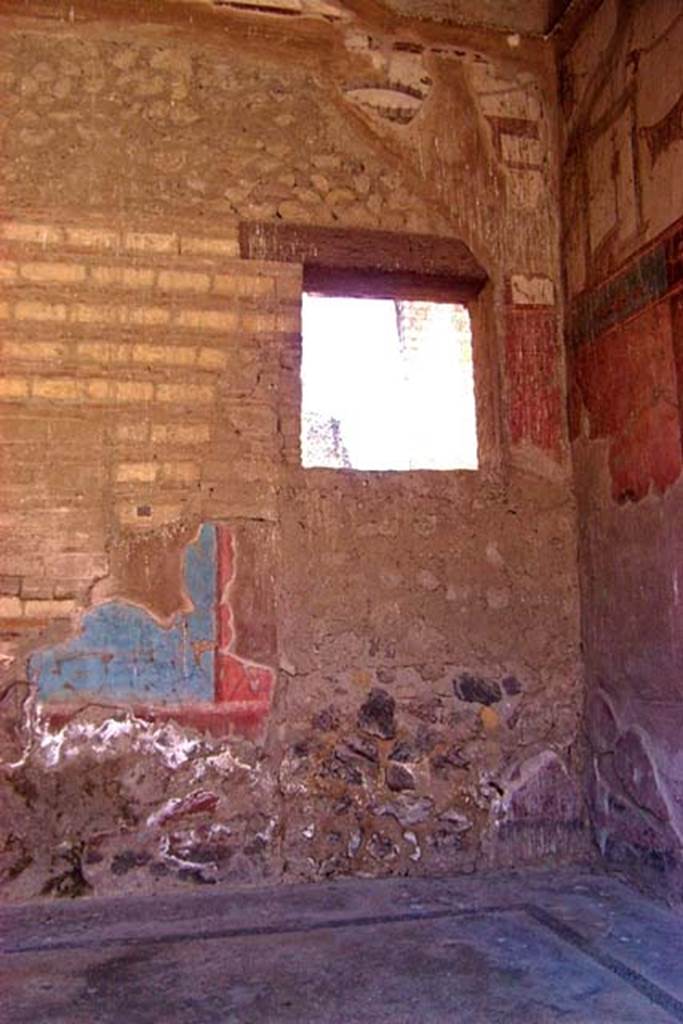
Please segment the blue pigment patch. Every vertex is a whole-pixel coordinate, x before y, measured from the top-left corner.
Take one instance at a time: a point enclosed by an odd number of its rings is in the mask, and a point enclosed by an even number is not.
[[[79,635],[61,644],[34,654],[29,660],[29,678],[37,684],[40,698],[44,700],[69,701],[87,699],[165,704],[213,700],[216,633],[216,600],[217,558],[216,526],[204,523],[197,540],[186,552],[184,566],[185,586],[195,608],[189,614],[177,614],[169,628],[161,627],[145,610],[122,601],[114,601],[98,606],[84,616]]]

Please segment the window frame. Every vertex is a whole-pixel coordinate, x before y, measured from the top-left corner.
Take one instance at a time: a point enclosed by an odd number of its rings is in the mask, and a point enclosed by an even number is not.
[[[490,276],[463,240],[453,237],[277,222],[243,221],[239,225],[240,257],[246,259],[297,265],[302,274],[298,303],[300,312],[303,292],[339,296],[449,302],[467,306],[471,326],[477,435],[478,469],[455,469],[365,470],[302,466],[301,453],[301,333],[284,343],[291,349],[285,358],[289,382],[284,389],[280,419],[287,424],[283,456],[286,466],[335,487],[342,473],[370,480],[377,477],[395,477],[408,482],[414,479],[474,478],[500,482],[503,469],[500,366],[503,359],[500,316]],[[299,404],[293,409],[292,398],[296,391],[293,377],[296,372]]]

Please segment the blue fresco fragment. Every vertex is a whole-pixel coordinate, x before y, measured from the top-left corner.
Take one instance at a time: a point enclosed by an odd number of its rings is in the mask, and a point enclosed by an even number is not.
[[[161,627],[145,610],[122,601],[113,601],[96,607],[85,615],[79,635],[61,644],[34,654],[29,661],[29,678],[37,684],[40,698],[46,700],[96,699],[159,704],[171,704],[213,700],[216,633],[216,603],[217,557],[216,526],[204,524],[197,540],[186,552],[184,567],[185,586],[194,607],[190,613],[176,614],[169,628]]]

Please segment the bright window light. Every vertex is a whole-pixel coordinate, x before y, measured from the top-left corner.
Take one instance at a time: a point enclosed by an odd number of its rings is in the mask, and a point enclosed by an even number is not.
[[[303,294],[303,327],[301,451],[303,467],[351,468],[360,470],[477,469],[478,463],[470,319],[466,307],[454,304],[378,299],[342,298]]]

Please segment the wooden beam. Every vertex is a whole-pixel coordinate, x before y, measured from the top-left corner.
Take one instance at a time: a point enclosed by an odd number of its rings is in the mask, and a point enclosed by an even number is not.
[[[407,272],[387,272],[368,270],[339,269],[304,265],[303,291],[330,296],[365,298],[381,298],[431,302],[466,303],[476,298],[481,286],[443,275],[412,274]]]
[[[300,263],[304,268],[304,288],[329,294],[370,297],[411,298],[436,301],[468,301],[476,297],[489,277],[463,241],[454,238],[356,229],[330,228],[304,225],[246,222],[239,224],[241,258]]]

